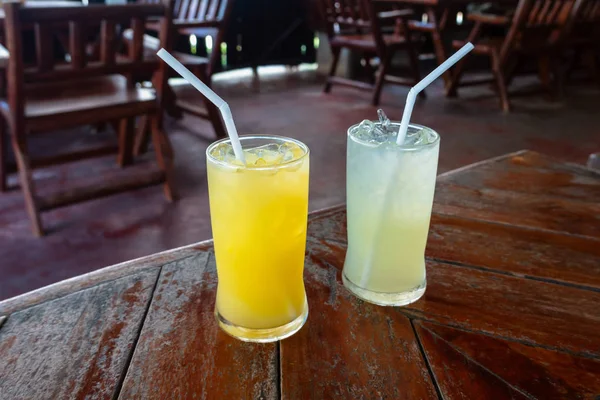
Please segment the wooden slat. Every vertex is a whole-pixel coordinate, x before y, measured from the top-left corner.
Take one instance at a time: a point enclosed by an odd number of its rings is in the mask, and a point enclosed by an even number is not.
[[[522,152],[508,157],[499,158],[494,161],[480,164],[461,173],[441,176],[439,180],[445,183],[450,183],[476,189],[485,188],[510,191],[531,195],[557,196],[562,198],[594,202],[600,202],[600,172],[592,170],[580,165],[559,162],[549,157],[533,152]]]
[[[319,258],[320,246],[309,243],[306,251],[310,254],[305,263],[305,283],[309,305],[309,316],[306,325],[295,335],[281,342],[281,367],[282,397],[288,399],[314,399],[318,398],[345,399],[375,398],[380,399],[437,399],[436,391],[429,377],[426,365],[422,357],[409,320],[394,309],[375,306],[361,301],[350,294],[342,285],[340,270]]]
[[[518,276],[524,276],[600,289],[600,239],[576,237],[553,232],[526,229],[434,213],[432,216],[426,255],[440,260],[460,263],[508,273]]]
[[[426,254],[429,257],[512,274],[516,276],[525,276],[562,283],[600,288],[600,239],[581,237],[534,229],[527,229],[449,215],[433,213],[432,217]],[[338,243],[342,246],[346,246],[346,213],[342,208],[309,221],[308,234],[309,240],[318,242],[323,239]],[[341,257],[345,250],[340,248]]]
[[[131,28],[133,32],[133,36],[129,48],[129,56],[131,60],[137,62],[143,60],[143,53],[144,47],[143,43],[144,39],[143,39],[145,31],[145,21],[140,18],[134,18],[131,22]]]
[[[414,79],[391,75],[386,75],[384,79],[385,79],[385,82],[393,83],[395,84],[407,86],[415,85],[417,83]]]
[[[309,218],[308,223],[307,236],[309,240],[327,239],[343,243],[347,243],[347,237],[346,233],[347,225],[346,209],[345,205],[325,210],[317,214],[313,214],[313,218]]]
[[[194,0],[190,5],[188,15],[190,20],[191,19],[196,19],[197,11],[198,13],[198,8],[200,0]]]
[[[433,211],[438,213],[502,223],[530,228],[536,228],[571,234],[588,236],[600,238],[600,203],[571,200],[555,196],[543,195],[535,195],[507,190],[490,189],[486,188],[474,189],[456,185],[443,183],[438,183]]]
[[[101,56],[101,61],[107,65],[111,65],[115,63],[115,58],[116,54],[115,47],[115,24],[113,21],[103,20],[101,27],[101,50],[100,48]]]
[[[176,19],[181,20],[186,20],[187,18],[188,13],[189,9],[190,1],[199,1],[197,0],[181,0],[179,11],[179,12]]]
[[[112,154],[116,154],[118,149],[117,145],[111,144],[101,145],[92,147],[84,148],[73,146],[74,150],[71,152],[60,152],[59,154],[55,154],[43,157],[37,158],[31,162],[31,166],[35,168],[42,168],[54,165],[78,161],[85,159],[100,157]],[[7,166],[7,171],[11,173],[17,172],[17,167],[15,163],[9,163]]]
[[[218,16],[218,11],[220,7],[221,0],[211,0],[210,2],[210,6],[207,12],[206,17],[207,20],[213,20],[217,18]]]
[[[156,69],[157,60],[148,60],[136,62],[131,62],[126,60],[120,59],[113,65],[106,65],[100,61],[93,61],[89,63],[85,69],[75,69],[70,65],[58,65],[52,70],[46,72],[40,73],[35,69],[27,68],[25,71],[25,81],[29,82],[33,81],[38,82],[50,82],[68,79],[87,78],[98,76],[104,76],[112,74],[125,74],[134,71],[139,74],[150,73]]]
[[[600,313],[597,308],[600,303],[600,292],[575,288],[556,284],[527,279],[436,262],[427,261],[427,290],[422,300],[400,309],[410,316],[519,341],[571,352],[586,356],[600,358]],[[340,243],[323,240],[314,249],[319,248],[318,255],[321,259],[337,268],[342,269],[346,246]]]
[[[124,371],[152,294],[159,268],[155,268],[108,283],[79,292],[12,314],[0,332],[0,391],[2,399],[19,399],[110,398],[115,395],[119,380]]]
[[[600,391],[600,361],[576,356],[560,352],[503,340],[429,323],[416,322],[416,329],[443,397],[447,399],[460,397],[470,399],[515,398],[524,399],[564,399],[595,398]]]
[[[54,47],[52,29],[47,25],[39,24],[35,24],[34,28],[36,49],[37,67],[40,72],[47,71],[53,68],[54,62]]]
[[[205,20],[210,1],[208,0],[196,0],[194,1],[199,2],[198,10],[196,14],[195,15],[195,19],[200,20]]]
[[[58,17],[65,21],[76,21],[88,24],[96,22],[97,23],[105,19],[117,21],[127,22],[133,15],[141,18],[155,17],[164,13],[164,4],[145,4],[144,8],[137,4],[113,5],[106,7],[103,5],[97,5],[83,6],[73,2],[74,6],[48,7],[22,7],[20,11],[20,16],[23,24],[43,23],[49,21],[55,23]]]
[[[126,191],[138,189],[165,182],[165,174],[156,165],[137,168],[136,174],[130,169],[112,175],[112,179],[108,180],[100,178],[93,178],[70,185],[68,189],[64,189],[58,192],[50,193],[39,198],[39,206],[40,210],[47,210],[61,207],[92,199],[99,198]]]
[[[582,355],[600,358],[600,315],[597,308],[600,303],[600,293],[572,288],[549,283],[535,281],[453,266],[441,263],[429,262],[427,268],[427,290],[422,300],[406,308],[416,316],[442,323],[529,343],[533,343],[555,349],[565,350]]]
[[[342,85],[359,89],[364,90],[373,90],[374,86],[368,83],[353,80],[341,77],[335,76],[330,76],[332,77],[328,77],[328,81],[332,83],[334,83],[338,85]]]
[[[119,398],[166,399],[174,398],[189,399],[197,398],[216,399],[234,399],[249,398],[273,399],[278,398],[278,357],[276,344],[250,344],[231,338],[218,328],[214,315],[214,303],[217,283],[214,258],[211,253],[205,252],[197,256],[173,263],[163,267],[153,299]]]
[[[85,31],[84,27],[81,22],[77,21],[71,21],[69,24],[69,31],[70,29],[69,38],[69,51],[71,59],[71,64],[74,69],[83,69],[86,65],[85,40]]]

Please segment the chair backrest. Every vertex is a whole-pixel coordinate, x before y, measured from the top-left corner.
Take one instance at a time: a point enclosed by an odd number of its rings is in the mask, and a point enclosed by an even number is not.
[[[391,35],[393,31],[393,35],[402,36],[409,46],[412,46],[409,32],[408,20],[406,16],[402,17],[402,11],[410,11],[411,14],[413,10],[407,10],[405,6],[401,3],[392,2],[388,0],[364,0],[369,11],[372,32],[377,48],[378,56],[383,57],[386,53],[386,45],[383,37],[384,31]],[[393,17],[396,12],[400,12],[397,17]],[[386,14],[393,18],[383,18]]]
[[[550,44],[560,31],[566,26],[574,4],[575,0],[520,0],[513,17],[513,22],[504,42],[501,52],[501,60],[506,60],[513,46],[518,42],[522,47],[532,49],[541,48]]]
[[[217,24],[223,21],[226,15],[227,7],[232,0],[175,0],[174,11],[174,18],[178,21],[203,22],[213,22]],[[158,0],[150,0],[154,2]]]
[[[156,58],[145,58],[143,48],[143,38],[146,20],[150,18],[159,18],[161,22],[160,40],[162,46],[169,50],[172,18],[172,2],[162,4],[99,5],[87,6],[53,7],[28,7],[15,2],[4,3],[6,44],[10,55],[7,72],[8,99],[12,114],[23,115],[24,105],[24,87],[26,83],[67,81],[82,78],[118,74],[133,76],[142,71],[157,71],[154,82],[158,97],[162,97],[166,83],[166,65],[160,62],[157,68]],[[23,54],[22,33],[31,29],[35,32],[36,60],[34,66],[24,65]],[[119,28],[130,26],[133,31],[133,39],[127,56],[118,56],[118,46],[120,39]],[[70,61],[56,62],[53,50],[53,41],[55,36],[64,36]],[[99,60],[88,50],[89,37],[95,37],[100,50]]]
[[[576,36],[585,36],[598,38],[600,35],[600,0],[576,0],[573,8],[572,17],[569,26],[569,34],[572,34]]]
[[[327,32],[330,38],[340,31],[346,33],[361,33],[368,32],[371,28],[368,6],[364,0],[316,0],[317,4],[319,8],[323,25]]]

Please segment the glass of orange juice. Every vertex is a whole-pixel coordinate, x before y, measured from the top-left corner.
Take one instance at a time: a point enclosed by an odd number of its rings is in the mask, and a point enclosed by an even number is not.
[[[265,136],[240,136],[246,162],[245,166],[236,159],[229,139],[219,140],[207,148],[207,163],[210,209],[218,278],[218,283],[215,315],[220,326],[227,333],[243,341],[264,342],[276,341],[292,335],[302,327],[309,315],[303,279],[308,207],[309,167],[309,148],[302,143],[289,137]]]

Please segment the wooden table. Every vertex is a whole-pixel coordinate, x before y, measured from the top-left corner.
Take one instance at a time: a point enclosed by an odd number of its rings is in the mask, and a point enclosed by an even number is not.
[[[216,281],[215,262],[210,241],[117,265],[0,303],[0,314],[7,316],[0,331],[0,397],[4,400],[21,398],[218,399],[312,399],[325,398],[504,399],[596,398],[600,393],[600,174],[581,166],[562,163],[526,150],[466,167],[439,177],[427,252],[428,289],[423,299],[405,308],[383,308],[359,301],[343,288],[340,275],[346,248],[345,210],[343,206],[314,213],[310,216],[305,278],[310,311],[307,324],[295,335],[279,343],[263,345],[242,343],[218,330],[213,315]]]

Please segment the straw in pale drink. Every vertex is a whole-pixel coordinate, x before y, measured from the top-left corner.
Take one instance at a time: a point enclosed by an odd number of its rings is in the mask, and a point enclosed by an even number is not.
[[[270,136],[255,137],[241,137],[246,165],[242,164],[235,156],[229,140],[224,140],[211,145],[207,151],[209,196],[218,278],[216,313],[220,326],[229,333],[243,340],[258,341],[272,341],[291,335],[301,327],[306,319],[308,311],[303,280],[303,272],[306,237],[308,202],[309,164],[308,150],[306,146],[292,139]]]
[[[424,254],[431,213],[437,169],[439,146],[439,135],[431,129],[417,125],[410,125],[403,145],[397,145],[396,140],[399,124],[390,124],[386,127],[367,120],[359,125],[352,126],[348,132],[347,167],[347,196],[348,248],[343,273],[344,282],[347,288],[364,300],[383,305],[405,305],[417,300],[424,293],[426,284]]]

